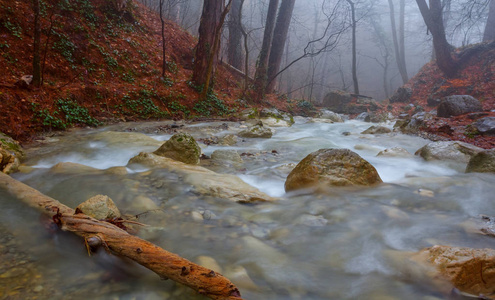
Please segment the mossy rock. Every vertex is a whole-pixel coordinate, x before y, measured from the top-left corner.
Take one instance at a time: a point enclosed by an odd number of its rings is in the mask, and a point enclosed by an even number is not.
[[[153,153],[160,156],[166,157],[188,164],[199,164],[200,162],[201,149],[195,140],[192,136],[186,133],[179,133],[174,135],[167,141],[158,149]]]
[[[9,136],[1,132],[0,133],[0,147],[10,152],[16,156],[19,160],[23,160],[25,158],[25,154],[20,144]]]
[[[264,127],[259,125],[256,125],[249,128],[238,133],[238,136],[245,138],[271,138],[273,134],[272,130],[269,128]]]

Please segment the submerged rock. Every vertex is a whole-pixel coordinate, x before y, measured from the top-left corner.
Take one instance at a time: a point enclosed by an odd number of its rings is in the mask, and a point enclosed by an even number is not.
[[[226,199],[236,202],[247,203],[262,201],[274,201],[277,200],[265,194],[254,187],[246,183],[236,176],[229,174],[220,174],[199,166],[183,163],[169,158],[156,155],[152,153],[142,153],[130,159],[129,164],[139,164],[152,167],[158,167],[167,169],[180,175],[183,179],[185,183],[193,186],[195,192],[214,197]]]
[[[174,135],[167,141],[158,149],[153,153],[160,156],[171,158],[178,161],[188,164],[199,164],[200,160],[201,153],[201,149],[197,143],[192,136],[186,133],[180,133]]]
[[[93,197],[78,205],[76,209],[80,210],[85,214],[99,220],[115,218],[121,216],[120,212],[115,204],[112,199],[107,196],[103,195],[97,195]]]
[[[372,126],[367,129],[364,131],[360,133],[363,134],[384,134],[392,132],[392,130],[386,127],[382,126]]]
[[[478,296],[488,297],[490,299],[495,299],[495,249],[479,249],[443,246],[434,246],[420,251],[412,257],[415,262],[426,265],[431,265],[435,267],[437,273],[429,274],[429,276],[442,277],[448,280],[458,289],[462,292]]]
[[[474,172],[485,173],[495,173],[495,148],[490,150],[482,151],[471,157],[466,168],[466,173]]]
[[[343,186],[358,185],[367,186],[383,182],[382,181],[376,170],[370,163],[363,159],[357,154],[348,149],[321,149],[306,156],[292,171],[288,176],[285,185],[285,190],[290,191],[303,188],[314,187],[320,185]]]
[[[377,156],[396,157],[412,157],[414,156],[405,149],[400,147],[394,147],[392,148],[388,148],[378,153]]]
[[[457,141],[441,141],[429,143],[416,151],[415,155],[419,155],[428,161],[435,160],[449,160],[461,163],[468,163],[471,158],[472,157],[480,152],[482,152],[484,149],[463,142]]]
[[[271,138],[273,134],[272,130],[269,128],[264,127],[259,125],[255,125],[238,133],[238,136],[245,138]]]

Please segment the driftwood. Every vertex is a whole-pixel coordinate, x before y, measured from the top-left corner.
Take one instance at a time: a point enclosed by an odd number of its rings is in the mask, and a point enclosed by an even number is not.
[[[104,221],[100,221],[80,213],[76,214],[74,210],[5,174],[0,173],[0,189],[7,191],[18,199],[52,217],[62,230],[70,231],[84,238],[87,245],[92,247],[101,245],[116,255],[129,258],[158,274],[163,279],[170,279],[185,285],[212,299],[242,300],[238,289],[227,278],[211,270],[191,262],[175,254],[169,252],[151,243],[132,235],[112,224]]]

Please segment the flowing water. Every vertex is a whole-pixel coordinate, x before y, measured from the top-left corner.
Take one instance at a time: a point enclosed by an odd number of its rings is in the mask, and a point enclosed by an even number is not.
[[[137,235],[195,262],[216,261],[222,273],[237,285],[245,299],[446,299],[448,295],[421,275],[416,277],[395,254],[400,251],[415,251],[437,244],[478,248],[493,247],[493,238],[468,232],[465,225],[482,214],[495,216],[495,174],[464,174],[465,163],[427,162],[416,156],[405,158],[376,156],[380,150],[399,146],[413,153],[429,141],[420,138],[398,134],[370,135],[359,134],[371,124],[355,121],[332,124],[307,122],[299,117],[291,128],[277,128],[272,139],[240,139],[235,146],[201,145],[204,154],[209,155],[216,149],[229,149],[244,153],[242,163],[203,161],[204,166],[220,173],[234,174],[271,196],[281,198],[277,202],[248,205],[196,194],[175,172],[127,165],[128,160],[141,151],[152,152],[173,134],[160,123],[121,124],[93,130],[80,130],[47,139],[43,145],[29,150],[29,158],[22,171],[12,176],[73,208],[95,194],[110,195],[122,212],[148,225],[138,231]],[[36,298],[41,299],[203,299],[193,291],[170,281],[162,281],[155,274],[133,263],[109,256],[103,250],[89,258],[80,238],[52,229],[48,220],[0,190],[0,231],[2,238],[0,252],[0,299]],[[320,194],[303,191],[285,194],[284,181],[291,169],[308,154],[322,148],[350,148],[374,165],[385,183],[372,188],[331,188]],[[196,139],[220,137],[239,130],[240,123],[202,123],[185,125],[177,130],[192,134]],[[61,162],[71,162],[80,164],[57,164]]]

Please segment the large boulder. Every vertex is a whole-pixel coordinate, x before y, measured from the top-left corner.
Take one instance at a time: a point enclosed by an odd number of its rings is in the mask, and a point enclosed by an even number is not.
[[[314,187],[320,185],[343,186],[358,185],[367,186],[383,182],[382,181],[376,170],[372,165],[355,153],[348,149],[321,149],[306,156],[292,171],[288,176],[285,185],[285,190],[290,191],[303,188]]]
[[[87,215],[99,220],[107,219],[111,219],[120,217],[121,215],[119,210],[111,198],[107,196],[103,195],[97,195],[93,197],[78,205],[76,209]]]
[[[246,183],[237,176],[230,174],[220,174],[212,171],[200,166],[183,163],[169,158],[156,155],[152,153],[147,153],[143,152],[130,159],[129,164],[138,164],[153,167],[157,167],[169,170],[178,174],[182,177],[184,182],[192,186],[194,192],[205,195],[229,200],[234,202],[245,203],[269,201],[276,200]]]
[[[479,133],[487,135],[495,135],[495,117],[484,117],[486,118],[479,119],[475,124],[475,126]]]
[[[171,158],[178,161],[189,164],[199,164],[200,161],[201,149],[197,143],[192,136],[186,133],[179,133],[174,135],[159,148],[155,151],[153,153],[160,156]]]
[[[428,266],[433,266],[437,271],[429,274],[432,278],[439,277],[444,278],[451,282],[456,288],[462,292],[476,296],[480,296],[484,295],[483,299],[495,299],[493,296],[495,292],[495,249],[477,249],[456,247],[444,246],[434,246],[420,251],[411,258],[414,262]]]
[[[481,105],[480,101],[471,96],[467,95],[455,95],[451,96],[448,96],[443,99],[438,107],[437,112],[437,117],[445,117],[447,118],[452,116],[456,116],[472,112],[476,112],[483,111],[482,105]]]
[[[352,97],[350,93],[344,91],[338,90],[333,90],[328,93],[324,98],[321,105],[323,107],[325,107],[334,112],[339,113],[346,113],[347,111],[347,105],[352,101]]]
[[[415,155],[419,155],[428,161],[435,160],[442,160],[453,161],[461,163],[468,163],[471,158],[480,152],[484,151],[484,149],[463,142],[457,141],[440,141],[429,143],[416,151]]]
[[[391,104],[392,103],[398,103],[396,102],[404,103],[408,103],[412,95],[412,89],[407,87],[399,87],[389,100]]]
[[[490,150],[482,151],[473,156],[469,161],[466,169],[466,173],[474,172],[485,173],[495,173],[495,148]]]
[[[273,134],[272,130],[269,128],[264,127],[261,125],[256,125],[241,131],[238,134],[239,137],[248,138],[271,138]]]

